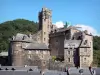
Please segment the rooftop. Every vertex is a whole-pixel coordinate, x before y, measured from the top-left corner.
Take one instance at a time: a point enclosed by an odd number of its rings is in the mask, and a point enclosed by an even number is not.
[[[2,52],[1,51],[0,56],[8,56],[8,52]]]
[[[48,50],[49,49],[47,45],[43,43],[39,43],[33,42],[35,43],[31,43],[24,49],[29,50]]]

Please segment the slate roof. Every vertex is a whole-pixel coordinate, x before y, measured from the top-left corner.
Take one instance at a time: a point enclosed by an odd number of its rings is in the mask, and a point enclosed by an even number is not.
[[[35,49],[40,50],[48,50],[49,49],[47,45],[43,43],[39,43],[33,42],[35,43],[31,43],[25,48],[26,50],[30,49],[28,50],[32,49],[35,50],[33,49],[37,50]]]
[[[81,75],[79,73],[79,69],[76,68],[76,67],[72,67],[68,69],[68,71],[69,75]]]
[[[100,68],[94,68],[95,72],[96,70],[96,75],[100,75]]]
[[[92,36],[91,32],[90,35],[87,31],[86,33],[87,30],[83,31],[80,30],[82,29],[77,29],[81,27],[74,26],[70,26],[67,28],[58,28],[53,30],[53,33],[55,33],[55,31],[59,33],[59,32],[63,32],[67,30],[73,29],[77,30],[81,32],[83,32],[87,35]]]
[[[7,67],[8,70],[12,70],[13,67],[15,70],[25,71],[26,69],[26,71],[30,69],[30,68],[36,70],[34,71],[38,70],[38,66],[26,66],[28,67],[20,66],[1,66],[0,68],[4,70],[6,70]]]
[[[0,75],[42,75],[41,71],[40,73],[41,69],[38,69],[37,66],[30,66],[32,67],[28,66],[27,67],[21,66],[1,66],[0,69],[1,67],[0,71]],[[76,69],[78,68],[74,67],[71,67],[68,69],[68,73],[70,74],[67,74],[67,72],[58,71],[54,70],[46,70],[44,71],[44,75],[81,75],[80,73],[80,69],[83,69],[83,74],[82,75],[92,75],[90,72],[90,71],[87,66],[85,69],[84,67]],[[96,74],[94,75],[100,75],[100,68],[92,68],[95,70]],[[15,70],[12,70],[12,68],[15,68]],[[8,70],[6,70],[7,67]],[[30,70],[31,68],[31,72]],[[2,70],[1,71],[1,69],[2,69]],[[81,72],[82,72],[82,71],[81,70]]]
[[[65,40],[64,43],[64,48],[72,47],[77,48],[80,46],[81,42],[81,40]]]
[[[15,37],[14,35],[11,41],[17,41],[28,42],[32,42],[33,41],[32,38],[25,34],[17,33]]]
[[[36,33],[32,35],[32,39],[36,41],[38,40],[36,39],[40,36],[41,36],[42,31],[41,30]]]
[[[56,30],[56,32],[63,32],[67,30],[73,29],[78,30],[77,28],[73,26],[69,26],[68,28],[56,28],[58,29],[53,30],[54,33],[55,31]],[[80,30],[79,29],[79,31],[80,31]]]

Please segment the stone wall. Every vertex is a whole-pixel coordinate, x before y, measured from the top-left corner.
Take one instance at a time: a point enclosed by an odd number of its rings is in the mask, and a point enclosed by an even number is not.
[[[64,35],[55,36],[57,35],[55,33],[54,37],[51,33],[50,37],[51,35],[50,40],[50,46],[51,52],[51,56],[64,57]]]
[[[70,66],[74,66],[74,61],[75,63],[74,57],[76,59],[74,56],[74,51],[75,53],[76,49],[64,49],[64,59],[65,63],[70,64]]]
[[[16,66],[20,66],[25,65],[23,63],[24,53],[24,49],[22,49],[22,42],[11,42],[12,44],[12,65]]]

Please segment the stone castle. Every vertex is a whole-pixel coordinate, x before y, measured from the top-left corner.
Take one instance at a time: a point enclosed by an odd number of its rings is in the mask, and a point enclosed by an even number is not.
[[[39,17],[39,29],[37,33],[33,35],[29,34],[29,35],[19,33],[12,37],[11,41],[10,42],[9,57],[10,61],[10,65],[16,66],[20,66],[29,65],[29,66],[34,65],[38,65],[34,62],[38,61],[37,62],[45,64],[46,62],[44,61],[47,61],[53,57],[51,56],[56,56],[56,58],[64,61],[67,65],[74,66],[90,66],[92,64],[93,60],[93,36],[86,31],[87,30],[83,31],[79,30],[78,28],[74,26],[70,26],[66,28],[58,28],[54,25],[52,23],[52,11],[46,8],[42,8],[42,10],[39,14],[38,19]]]

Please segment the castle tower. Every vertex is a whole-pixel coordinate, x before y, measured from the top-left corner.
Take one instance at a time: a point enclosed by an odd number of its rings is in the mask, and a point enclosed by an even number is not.
[[[9,54],[11,62],[8,62],[13,66],[24,66],[25,65],[25,61],[26,57],[25,56],[25,52],[24,48],[25,48],[29,45],[27,44],[31,42],[31,36],[30,34],[29,39],[27,35],[23,34],[17,33],[15,37],[14,35],[13,37],[10,41],[10,45]],[[28,39],[28,40],[27,41],[27,39]]]
[[[12,48],[11,46],[12,52],[12,65],[15,66],[24,66],[24,61],[23,63],[24,59],[23,61],[24,57],[24,54],[23,56],[24,52],[24,51],[21,46],[22,44],[22,42],[18,41],[11,41]]]
[[[51,16],[52,18],[51,14],[51,10],[50,10],[46,8],[42,8],[42,10],[43,11],[39,12],[39,17],[38,15],[39,21],[39,30],[43,31],[41,33],[41,39],[42,43],[46,43],[44,44],[49,45],[49,34],[51,30],[52,26],[52,23]]]

